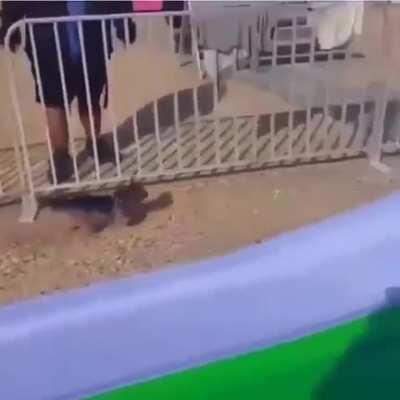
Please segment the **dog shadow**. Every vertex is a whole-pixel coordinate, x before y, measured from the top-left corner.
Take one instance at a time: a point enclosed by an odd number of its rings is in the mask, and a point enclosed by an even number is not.
[[[90,233],[99,233],[114,225],[135,226],[145,221],[149,214],[170,207],[173,203],[173,198],[170,192],[165,192],[153,199],[148,200],[148,193],[142,184],[137,183],[133,183],[128,186],[118,188],[112,195],[82,195],[71,198],[67,198],[51,199],[47,200],[46,206],[50,207],[53,211],[65,213],[71,217],[74,222],[72,229],[78,230],[82,227],[87,229]]]

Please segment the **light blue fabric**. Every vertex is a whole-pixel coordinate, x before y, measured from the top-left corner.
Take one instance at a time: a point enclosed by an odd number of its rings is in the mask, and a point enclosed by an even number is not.
[[[70,56],[74,62],[79,62],[81,57],[81,52],[79,40],[78,28],[77,23],[67,23],[67,31],[70,50]],[[67,7],[69,16],[80,15],[84,15],[86,11],[86,6],[85,1],[67,1]]]

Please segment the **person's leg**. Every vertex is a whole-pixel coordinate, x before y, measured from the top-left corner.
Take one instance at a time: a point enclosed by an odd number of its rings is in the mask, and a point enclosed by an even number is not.
[[[51,152],[50,156],[48,178],[51,183],[56,184],[60,184],[70,179],[74,172],[73,165],[73,161],[69,153],[69,142],[68,127],[66,113],[64,106],[60,77],[57,70],[55,70],[46,65],[46,70],[42,73],[43,99],[38,99],[43,102],[45,106],[45,111],[50,141]]]
[[[73,163],[69,154],[68,141],[68,131],[66,117],[64,109],[59,106],[52,106],[46,105],[46,115],[51,147],[48,178],[50,182],[59,184],[70,179],[73,173]]]
[[[38,64],[41,78],[39,83],[38,75],[29,42],[25,51],[31,64],[31,70],[35,83],[36,101],[40,103],[44,103],[45,109],[45,117],[49,134],[50,144],[49,165],[48,178],[51,183],[61,183],[69,179],[73,173],[73,163],[69,154],[68,143],[68,131],[66,117],[63,105],[63,100],[60,76],[57,63],[54,60],[55,49],[51,42],[41,41],[37,41]],[[41,82],[42,87],[38,88]]]
[[[87,138],[86,147],[86,151],[89,156],[94,157],[95,152],[94,150],[96,145],[98,158],[100,163],[117,163],[117,153],[114,148],[112,140],[100,135],[101,129],[101,123],[102,113],[100,103],[102,93],[107,90],[107,81],[105,67],[105,63],[101,62],[101,58],[96,56],[100,51],[96,52],[92,50],[93,54],[88,59],[88,69],[90,96],[91,104],[88,104],[86,93],[86,88],[83,80],[77,80],[76,85],[80,120],[84,129]],[[91,124],[91,116],[93,119],[93,127]],[[95,146],[93,143],[93,135],[95,138]],[[121,160],[121,155],[118,156]],[[107,92],[104,94],[107,96]]]
[[[65,112],[63,108],[56,106],[46,106],[46,115],[50,138],[52,151],[63,151],[68,152],[68,133],[67,122]]]
[[[88,107],[86,103],[86,99],[78,99],[78,105],[80,120],[85,132],[87,139],[92,140],[92,130],[89,111]],[[93,124],[94,134],[95,138],[98,138],[101,128],[101,109],[100,105],[98,101],[97,101],[92,104],[91,112],[92,110]]]
[[[106,106],[108,94],[106,66],[106,61],[104,58],[104,51],[101,38],[101,27],[99,30],[97,25],[93,25],[91,33],[85,40],[86,45],[87,79],[85,79],[84,68],[82,62],[75,65],[74,84],[77,96],[80,119],[87,138],[86,147],[86,152],[89,156],[94,157],[96,148],[100,164],[109,162],[117,164],[117,154],[113,145],[112,140],[107,140],[108,138],[100,135],[101,129],[102,110],[100,105],[102,94],[105,94],[104,108]],[[90,93],[90,102],[87,98],[87,92],[88,88]],[[98,42],[94,39],[99,36]]]
[[[95,138],[95,143],[97,150],[99,161],[101,163],[108,163],[106,162],[116,163],[116,153],[113,148],[112,144],[107,142],[100,134],[101,128],[101,120],[102,114],[98,96],[92,106],[92,114],[94,131],[92,134],[92,129],[89,110],[85,99],[78,99],[78,104],[80,119],[86,135],[86,151],[92,158],[94,156],[93,133]]]

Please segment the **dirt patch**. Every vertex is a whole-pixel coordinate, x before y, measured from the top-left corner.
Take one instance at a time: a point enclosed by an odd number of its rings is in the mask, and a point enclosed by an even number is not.
[[[259,243],[271,237],[379,198],[399,188],[400,181],[377,174],[368,169],[366,159],[342,162],[263,171],[147,187],[150,196],[137,195],[130,198],[120,194],[125,204],[122,212],[115,214],[109,198],[102,198],[94,203],[87,199],[73,202],[60,202],[43,208],[36,223],[23,225],[16,222],[19,210],[17,205],[0,208],[0,302],[4,303],[65,289],[85,286],[98,281],[144,273],[173,264],[193,261],[227,253],[252,244]],[[400,167],[400,159],[394,157],[388,161],[397,171]]]

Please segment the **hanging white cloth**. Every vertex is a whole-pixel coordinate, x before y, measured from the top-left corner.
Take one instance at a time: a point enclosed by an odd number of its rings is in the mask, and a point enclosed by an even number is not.
[[[353,2],[340,2],[326,6],[322,4],[321,7],[313,3],[314,11],[310,13],[310,22],[316,29],[316,33],[320,47],[323,51],[339,47],[344,45],[351,39],[353,35],[362,35],[364,5],[362,1]]]

